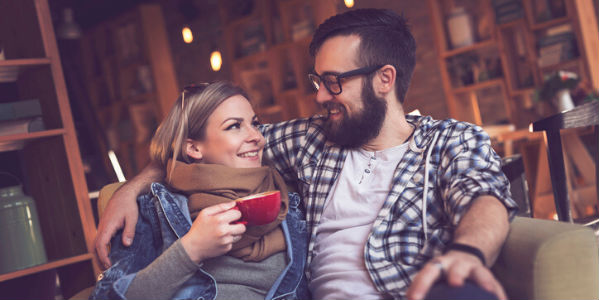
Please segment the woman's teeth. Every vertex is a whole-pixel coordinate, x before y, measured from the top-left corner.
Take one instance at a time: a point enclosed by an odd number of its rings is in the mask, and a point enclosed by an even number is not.
[[[251,151],[253,152],[248,152],[240,154],[239,156],[243,158],[252,157],[254,157],[258,155],[258,151]]]

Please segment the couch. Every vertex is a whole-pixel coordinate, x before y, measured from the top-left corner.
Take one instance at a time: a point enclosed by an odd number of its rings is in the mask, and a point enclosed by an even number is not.
[[[511,224],[507,239],[492,270],[504,287],[509,299],[599,299],[599,253],[598,240],[593,231],[582,225],[523,217],[516,217]],[[99,214],[102,213],[109,199],[120,183],[106,185],[101,191],[98,201]],[[87,299],[92,289],[86,289],[70,299]]]

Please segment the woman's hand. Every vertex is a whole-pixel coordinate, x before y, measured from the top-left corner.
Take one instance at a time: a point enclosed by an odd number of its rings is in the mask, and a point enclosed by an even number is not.
[[[232,201],[212,206],[202,209],[194,221],[188,233],[181,238],[181,242],[186,252],[196,264],[206,259],[220,256],[226,253],[232,249],[232,244],[240,239],[242,234],[247,230],[244,224],[230,224],[241,217],[241,213],[237,210],[232,209],[236,203]]]

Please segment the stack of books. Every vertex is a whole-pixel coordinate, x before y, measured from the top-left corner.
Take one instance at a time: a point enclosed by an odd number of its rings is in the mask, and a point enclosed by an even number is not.
[[[573,32],[570,24],[566,24],[554,27],[547,30],[544,36],[539,39],[537,43],[537,48],[539,53],[538,62],[539,67],[547,67],[565,61],[570,60],[578,56],[578,51],[576,45],[576,38]]]
[[[236,57],[242,57],[247,56],[260,51],[264,51],[266,48],[266,40],[264,30],[262,26],[259,22],[254,22],[246,25],[241,34],[242,36],[237,53]]]
[[[492,5],[495,13],[496,19],[496,24],[502,24],[506,23],[522,18],[524,14],[523,11],[522,4],[520,0],[492,0]]]
[[[16,101],[14,102],[0,103],[0,136],[26,133],[40,131],[45,129],[42,117],[41,107],[38,99],[30,99],[32,100]]]

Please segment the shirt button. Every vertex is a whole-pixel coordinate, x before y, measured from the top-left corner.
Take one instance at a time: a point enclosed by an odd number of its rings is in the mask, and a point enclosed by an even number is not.
[[[366,174],[367,173],[368,173],[372,172],[368,169],[365,169]]]

